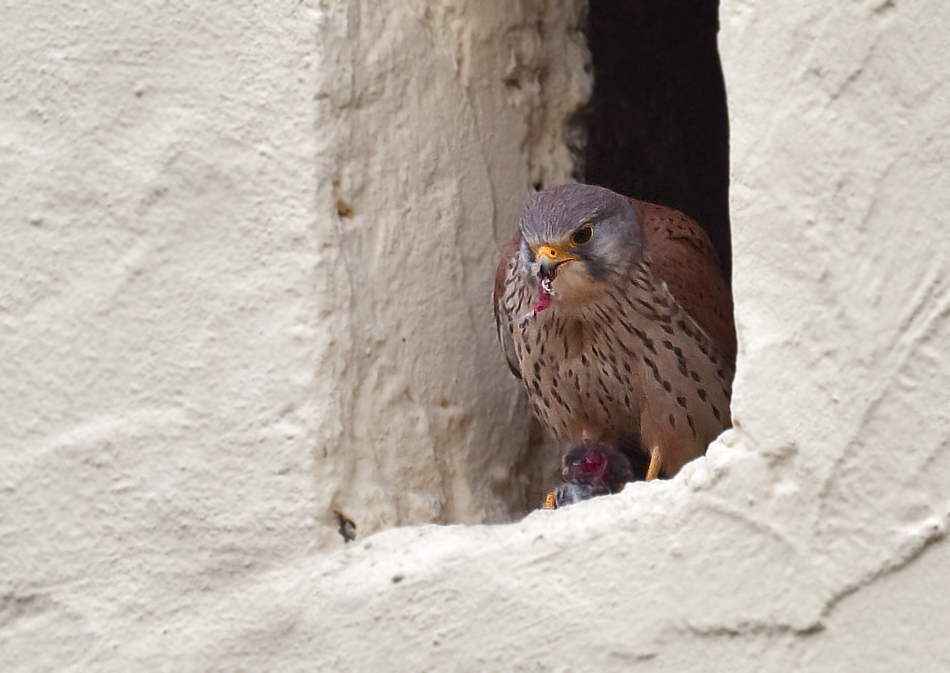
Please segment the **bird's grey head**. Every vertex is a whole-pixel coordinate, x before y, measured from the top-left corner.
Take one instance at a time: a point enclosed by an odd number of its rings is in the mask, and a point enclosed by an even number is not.
[[[524,272],[535,278],[549,274],[563,294],[572,295],[579,288],[605,282],[620,274],[625,274],[638,260],[643,247],[643,233],[630,203],[625,197],[602,187],[578,184],[568,184],[547,189],[534,195],[524,208],[519,225],[524,239],[521,255]]]

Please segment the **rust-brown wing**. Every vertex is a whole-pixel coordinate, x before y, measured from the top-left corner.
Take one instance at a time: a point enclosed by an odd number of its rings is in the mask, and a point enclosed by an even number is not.
[[[512,335],[512,325],[510,311],[505,305],[506,296],[510,296],[509,283],[514,282],[513,274],[522,239],[522,235],[519,228],[503,249],[501,258],[495,273],[493,300],[494,313],[499,340],[503,348],[507,361],[512,372],[516,377],[521,378],[519,364]]]
[[[733,367],[737,350],[731,290],[723,274],[719,258],[707,235],[695,221],[679,211],[629,198],[644,231],[645,245],[651,256],[654,275],[664,281],[675,299],[706,332]]]

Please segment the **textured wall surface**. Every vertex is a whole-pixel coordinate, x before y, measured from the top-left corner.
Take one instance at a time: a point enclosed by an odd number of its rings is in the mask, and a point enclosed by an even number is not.
[[[532,185],[564,182],[573,166],[561,122],[590,96],[579,10],[540,2],[234,2],[218,5],[143,2],[79,3],[3,3],[0,52],[0,491],[0,670],[38,670],[154,663],[202,637],[173,626],[277,568],[342,546],[337,512],[352,520],[360,539],[381,528],[419,523],[504,521],[525,514],[540,462],[529,452],[526,408],[495,344],[489,291],[496,258]]]
[[[731,115],[734,273],[740,348],[732,430],[672,481],[633,485],[620,494],[504,525],[383,528],[413,523],[499,521],[522,509],[531,465],[516,387],[493,349],[487,293],[497,244],[507,235],[529,185],[562,181],[572,167],[561,124],[589,93],[575,13],[526,0],[518,3],[230,3],[213,9],[129,2],[105,10],[74,3],[6,3],[0,34],[0,416],[0,670],[576,670],[881,671],[950,669],[945,583],[950,570],[950,450],[950,191],[946,184],[950,154],[950,8],[902,2],[798,3],[725,0],[720,40]],[[356,522],[358,540],[340,551],[334,510]]]

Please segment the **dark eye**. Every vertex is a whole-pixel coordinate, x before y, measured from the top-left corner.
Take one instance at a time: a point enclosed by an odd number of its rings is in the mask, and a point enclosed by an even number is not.
[[[571,237],[571,242],[575,245],[581,245],[589,241],[592,235],[592,227],[588,225],[581,228],[574,232]]]

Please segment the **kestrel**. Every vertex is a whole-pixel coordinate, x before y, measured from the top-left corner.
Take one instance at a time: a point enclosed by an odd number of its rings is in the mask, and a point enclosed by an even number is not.
[[[620,451],[635,466],[647,465],[644,477],[673,476],[687,462],[705,453],[708,444],[730,424],[730,401],[736,349],[731,293],[709,238],[695,222],[679,211],[631,199],[601,187],[573,184],[543,190],[532,197],[522,212],[518,231],[504,249],[494,283],[494,309],[499,336],[512,371],[523,380],[534,413],[565,451],[578,446],[599,447],[589,461],[608,461],[610,450]]]

